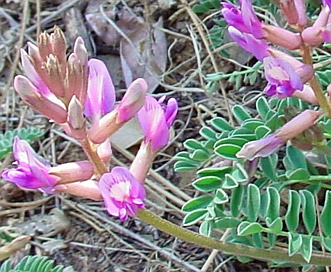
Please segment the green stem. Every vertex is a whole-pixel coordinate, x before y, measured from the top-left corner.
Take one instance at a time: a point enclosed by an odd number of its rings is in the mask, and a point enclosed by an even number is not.
[[[300,264],[308,264],[299,253],[292,256],[289,256],[287,252],[283,250],[271,250],[256,248],[244,245],[234,244],[203,236],[191,231],[180,227],[160,217],[145,209],[141,209],[138,213],[137,217],[144,222],[155,227],[160,230],[165,232],[170,235],[191,243],[204,247],[226,252],[226,253],[238,256],[243,256],[266,261],[273,261],[275,260]],[[312,257],[309,263],[310,264],[321,266],[331,266],[331,254],[324,255],[316,253],[313,253]]]

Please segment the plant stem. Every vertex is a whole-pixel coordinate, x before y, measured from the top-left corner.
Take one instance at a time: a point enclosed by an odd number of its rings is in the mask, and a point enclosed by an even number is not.
[[[165,232],[172,236],[176,237],[183,240],[203,247],[220,250],[232,255],[249,257],[252,258],[267,261],[273,261],[275,260],[300,264],[308,264],[299,253],[292,256],[289,256],[287,252],[283,250],[271,250],[263,249],[220,241],[209,237],[203,236],[189,230],[180,227],[160,217],[145,209],[141,209],[138,213],[137,217],[144,222],[155,227],[160,230]],[[314,253],[313,254],[309,264],[323,266],[331,266],[331,255],[329,254],[324,256],[320,254]]]
[[[90,161],[94,166],[96,174],[100,177],[103,174],[108,172],[108,170],[103,162],[100,158],[94,145],[89,139],[87,136],[86,138],[81,141],[81,144],[84,151],[88,157]]]
[[[323,92],[315,74],[313,74],[313,75],[309,82],[310,86],[313,90],[318,101],[321,107],[328,118],[331,118],[331,108],[329,103]],[[313,65],[313,61],[311,55],[311,51],[309,46],[304,45],[302,48],[303,52],[303,61],[304,63],[312,66]]]

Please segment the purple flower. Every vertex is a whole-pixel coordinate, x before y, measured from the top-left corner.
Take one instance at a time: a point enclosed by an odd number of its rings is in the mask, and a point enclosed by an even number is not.
[[[322,0],[323,5],[326,5],[330,7],[331,9],[331,0]]]
[[[291,97],[296,90],[303,90],[303,84],[300,77],[294,70],[290,64],[283,60],[278,58],[268,57],[264,59],[264,66],[266,79],[268,80],[268,83],[264,90],[266,94],[271,96],[274,95],[280,98]]]
[[[168,143],[169,139],[169,129],[173,122],[176,116],[178,110],[178,106],[177,102],[174,98],[170,98],[167,103],[167,105],[162,106],[163,102],[164,104],[165,97],[163,97],[158,101],[154,98],[150,96],[146,96],[146,101],[144,106],[138,113],[138,119],[143,130],[145,135],[144,142],[146,143],[150,143],[153,152],[163,147]]]
[[[258,157],[267,157],[277,151],[283,144],[284,143],[282,139],[277,137],[273,134],[270,135],[257,141],[252,141],[245,144],[243,147],[236,155],[239,158],[244,158],[250,160],[252,160]]]
[[[242,148],[236,155],[239,159],[240,158],[246,159],[251,161],[259,157],[267,157],[275,152],[285,143],[298,135],[315,124],[316,120],[319,118],[320,114],[319,112],[312,110],[305,110],[291,120],[275,132],[271,134],[264,138],[246,143]]]
[[[145,192],[144,186],[131,174],[129,170],[124,167],[114,167],[110,173],[107,173],[102,176],[99,182],[99,188],[105,203],[106,208],[109,214],[120,218],[121,221],[127,220],[128,216],[134,217],[137,214],[138,210],[144,208],[144,204]]]
[[[13,183],[22,188],[29,189],[38,189],[46,193],[52,193],[52,190],[58,180],[56,176],[49,174],[50,165],[42,158],[38,156],[26,141],[22,140],[15,136],[13,147],[13,154],[16,161],[18,167],[14,169],[9,169],[5,170],[2,174],[2,178],[3,178]]]
[[[252,34],[244,33],[233,27],[231,25],[228,29],[229,34],[232,39],[240,46],[246,51],[252,54],[260,61],[262,61],[265,57],[270,56],[268,49],[269,47],[266,41],[259,39],[255,38]]]
[[[97,121],[106,114],[113,110],[115,102],[115,91],[113,83],[109,73],[106,66],[102,61],[96,59],[92,59],[88,61],[89,70],[89,74],[87,96],[85,107],[85,116],[93,122]]]
[[[258,38],[262,38],[262,24],[257,17],[255,13],[252,5],[251,0],[239,0],[240,8],[238,8],[232,4],[224,2],[222,2],[223,9],[221,11],[226,21],[229,25],[234,27],[240,31],[246,33],[251,33],[254,37]]]

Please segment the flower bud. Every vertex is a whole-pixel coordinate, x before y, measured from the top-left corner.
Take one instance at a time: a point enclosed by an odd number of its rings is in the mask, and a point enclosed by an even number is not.
[[[331,33],[330,28],[331,12],[329,6],[324,6],[321,11],[318,17],[312,26],[305,29],[304,30],[301,35],[304,42],[312,46],[317,46],[322,43],[325,42],[331,42]]]
[[[86,137],[85,124],[86,126],[86,121],[84,117],[83,112],[82,106],[80,102],[76,97],[77,96],[73,96],[68,106],[68,125],[70,128],[70,135],[76,139],[81,140]]]
[[[145,102],[145,98],[147,90],[148,89],[147,84],[145,80],[141,78],[139,78],[132,82],[126,92],[119,105],[117,109],[116,109],[118,113],[117,118],[117,122],[121,122],[119,123],[125,122],[132,118],[143,106]]]
[[[307,19],[305,5],[305,1],[303,0],[281,0],[279,1],[280,7],[290,25],[300,25],[298,26],[304,27],[307,23]]]
[[[33,109],[50,119],[53,119],[55,122],[60,124],[66,122],[67,118],[67,114],[66,109],[64,104],[51,93],[44,89],[37,89],[26,77],[22,76],[16,76],[14,82],[14,86],[16,90],[20,95],[23,101],[27,104]]]

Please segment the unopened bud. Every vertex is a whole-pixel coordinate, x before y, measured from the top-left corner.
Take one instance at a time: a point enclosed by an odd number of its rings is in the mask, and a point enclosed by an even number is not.
[[[82,105],[78,99],[77,100],[76,96],[73,96],[70,101],[69,103],[68,110],[68,123],[70,127],[74,130],[83,131],[85,131],[85,122],[84,113],[83,115],[84,110],[82,109]]]
[[[50,54],[47,58],[47,60],[44,66],[47,72],[47,79],[46,83],[49,88],[52,92],[54,94],[58,97],[63,97],[65,93],[64,80],[65,75],[63,75],[61,69],[59,61],[56,55]]]
[[[279,2],[281,10],[282,10],[289,24],[294,25],[298,25],[302,27],[306,25],[307,23],[307,19],[304,0],[280,0]]]
[[[145,102],[145,98],[147,90],[148,89],[147,84],[145,80],[141,78],[140,78],[138,79],[137,79],[131,83],[117,109],[118,114],[117,118],[117,122],[125,122],[132,118],[143,106]]]
[[[52,52],[59,60],[61,62],[65,61],[66,57],[66,42],[65,37],[63,32],[60,28],[56,26],[53,33],[50,36],[52,47]]]

